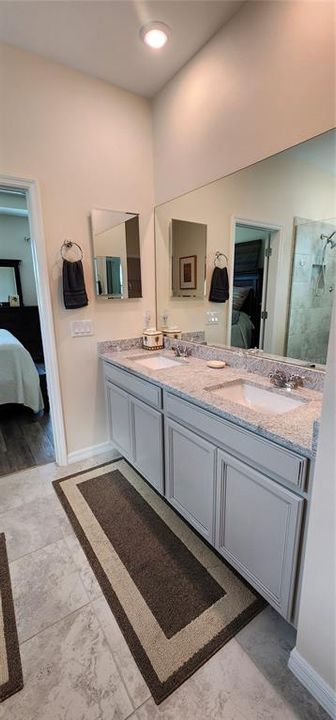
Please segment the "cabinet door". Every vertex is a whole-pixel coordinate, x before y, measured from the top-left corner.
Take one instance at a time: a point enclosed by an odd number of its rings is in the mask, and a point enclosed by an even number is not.
[[[132,459],[132,444],[131,421],[131,412],[130,399],[128,394],[119,388],[109,382],[106,382],[107,403],[109,419],[110,433],[110,437],[112,442],[121,453],[127,458]]]
[[[216,450],[213,445],[171,420],[167,419],[166,424],[166,498],[191,525],[210,542],[214,544],[214,515],[216,482],[215,473],[215,456]]]
[[[164,490],[163,473],[163,435],[162,424],[163,422],[161,413],[155,410],[142,402],[132,398],[133,438],[134,436],[133,454],[135,466],[144,477],[162,494]]]
[[[217,526],[216,546],[220,553],[285,617],[289,619],[290,615],[297,559],[303,500],[292,492],[279,485],[269,478],[223,452],[219,451],[218,456]]]

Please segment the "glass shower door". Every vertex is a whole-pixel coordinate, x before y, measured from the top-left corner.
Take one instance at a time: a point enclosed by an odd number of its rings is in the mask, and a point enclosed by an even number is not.
[[[325,364],[326,360],[333,302],[335,295],[336,273],[336,223],[333,219],[329,221],[319,221],[301,222],[296,225],[290,302],[289,308],[286,356],[304,360],[314,364]]]

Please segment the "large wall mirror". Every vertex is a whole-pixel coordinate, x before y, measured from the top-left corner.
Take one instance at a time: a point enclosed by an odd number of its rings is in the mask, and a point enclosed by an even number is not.
[[[336,280],[336,131],[332,130],[299,145],[157,207],[155,213],[157,300],[158,327],[164,322],[199,340],[215,346],[229,346],[246,350],[256,348],[261,352],[311,364],[325,364]],[[189,289],[184,293],[181,289],[181,258],[188,257],[187,277],[195,282],[200,252],[200,235],[203,239],[204,254],[202,292]],[[188,228],[188,241],[186,252],[181,228]],[[209,295],[211,283],[215,283],[216,292]]]
[[[93,209],[91,213],[91,223],[93,242],[94,268],[96,295],[113,299],[139,298],[142,296],[140,250],[139,225],[139,215],[105,209]]]

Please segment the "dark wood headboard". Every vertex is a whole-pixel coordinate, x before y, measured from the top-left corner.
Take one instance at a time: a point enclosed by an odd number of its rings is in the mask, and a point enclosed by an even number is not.
[[[23,345],[29,351],[35,363],[40,363],[44,361],[41,331],[40,325],[39,314],[37,306],[7,307],[0,307],[0,328],[5,329],[12,333]]]

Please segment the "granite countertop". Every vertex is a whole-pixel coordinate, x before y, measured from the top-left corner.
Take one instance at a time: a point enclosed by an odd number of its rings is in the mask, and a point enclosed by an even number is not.
[[[268,378],[258,374],[227,366],[222,369],[214,369],[207,367],[207,360],[191,357],[186,361],[181,360],[179,366],[156,370],[150,369],[136,362],[138,357],[151,357],[158,354],[175,359],[172,350],[164,350],[157,353],[150,353],[139,348],[116,352],[108,351],[99,353],[100,358],[121,368],[130,370],[139,377],[146,379],[167,390],[171,390],[180,397],[220,416],[242,427],[255,432],[259,435],[310,458],[314,456],[316,448],[316,425],[321,412],[322,393],[305,387],[292,391],[289,395],[287,390],[275,388],[270,382]],[[212,390],[207,388],[241,379],[285,396],[304,399],[304,403],[297,408],[281,414],[265,414],[221,397]],[[315,430],[313,434],[314,422]]]

